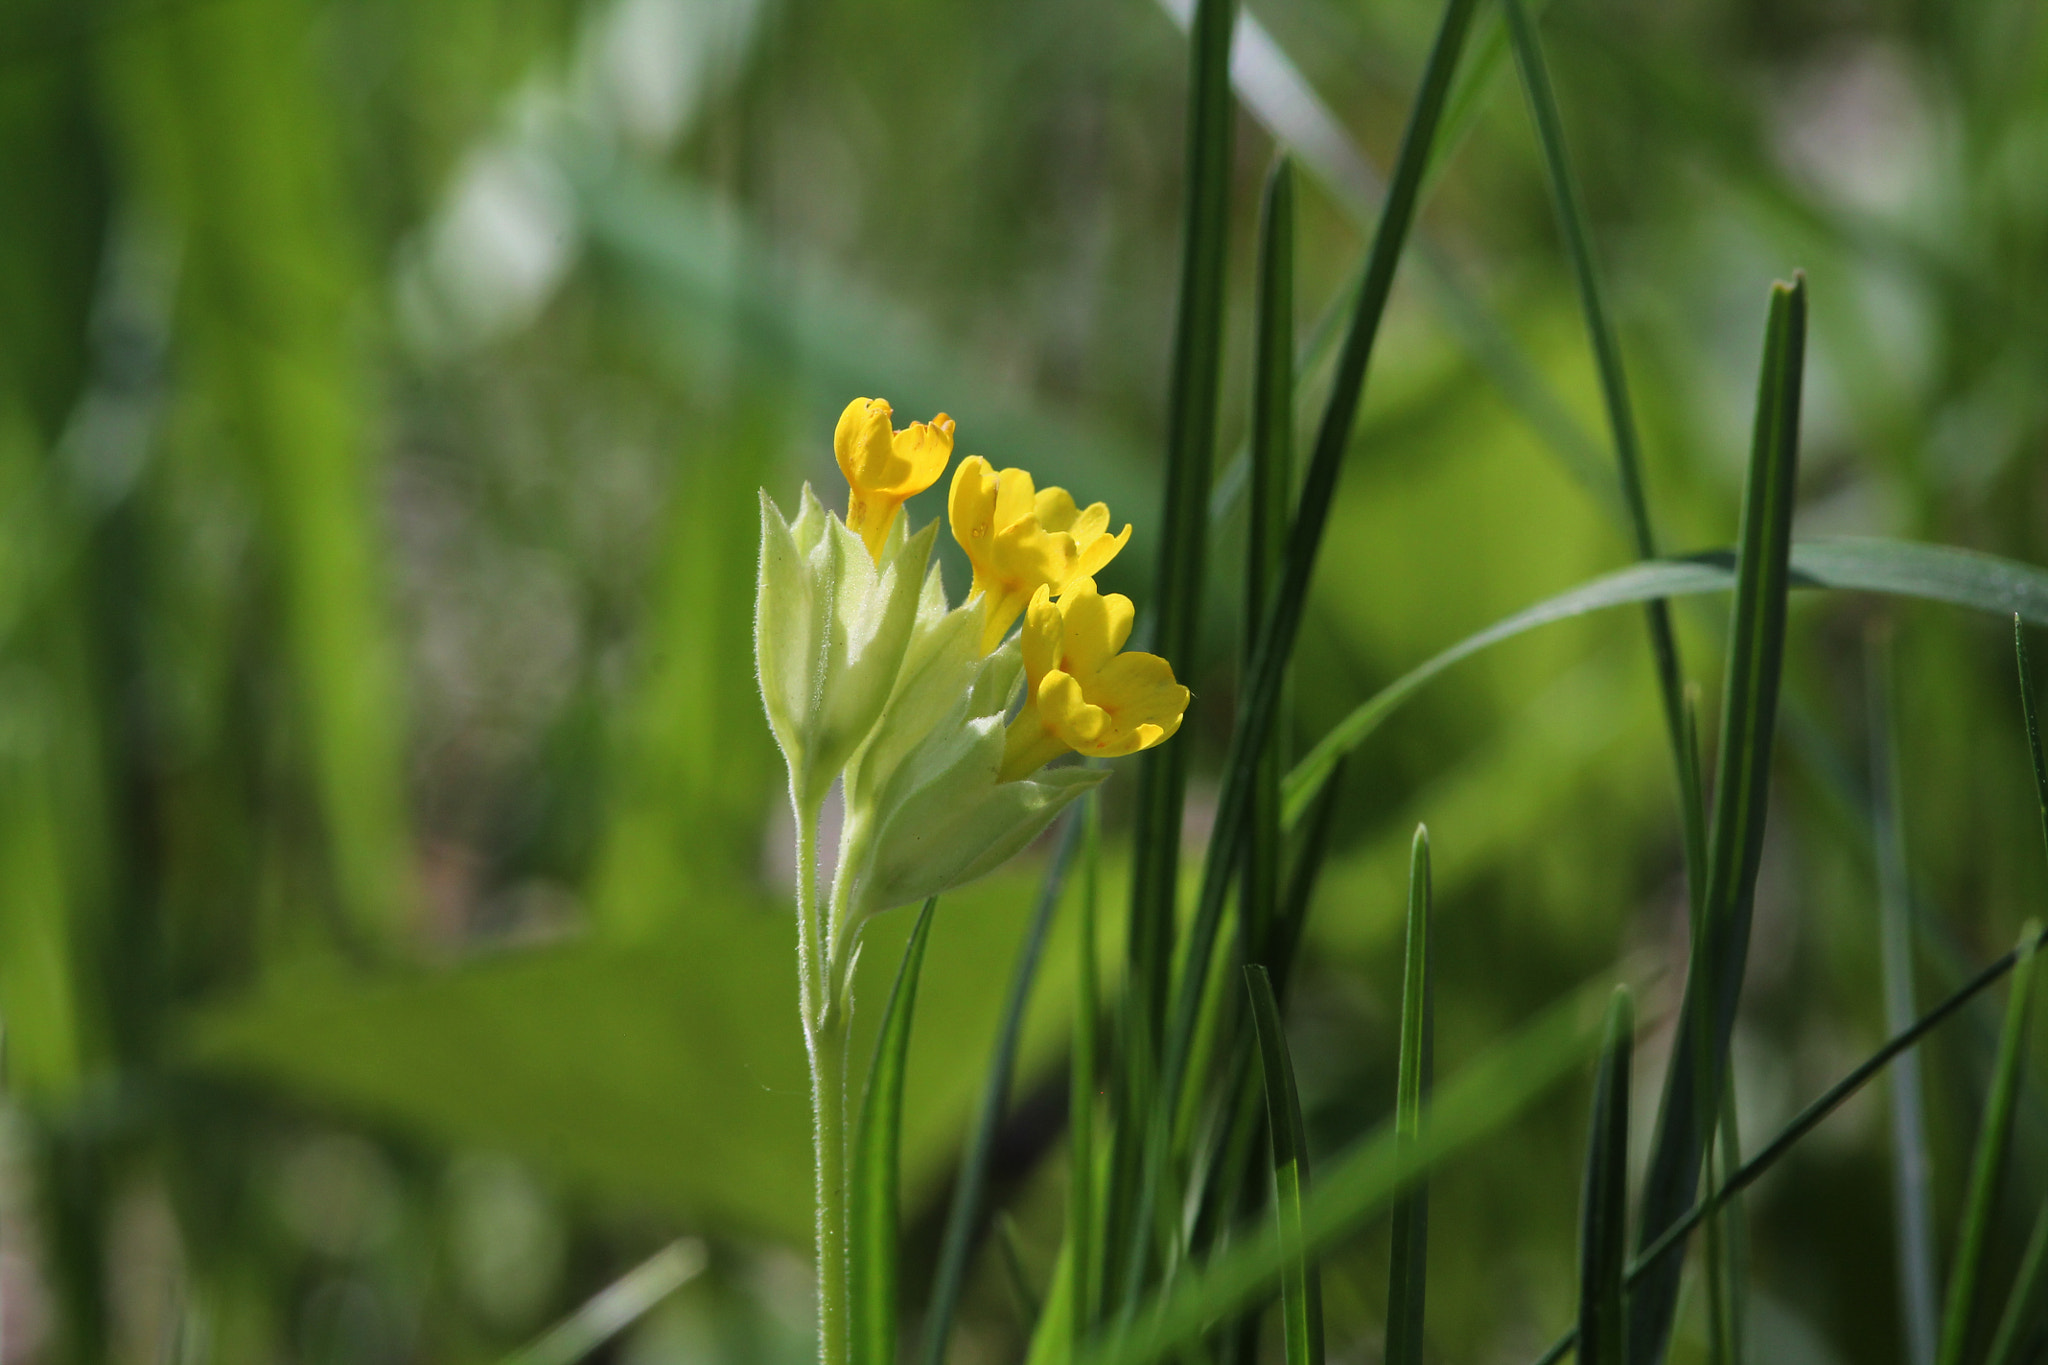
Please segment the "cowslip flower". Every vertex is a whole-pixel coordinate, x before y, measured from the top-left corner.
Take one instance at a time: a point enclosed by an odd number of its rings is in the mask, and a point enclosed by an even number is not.
[[[1117,535],[1108,534],[1109,509],[1101,502],[1080,509],[1064,488],[1035,489],[1031,474],[1021,469],[995,470],[985,458],[970,455],[957,467],[949,492],[949,519],[954,537],[965,552],[974,572],[971,593],[981,599],[983,616],[982,653],[993,650],[1041,587],[1057,595],[1079,580],[1093,577],[1115,557],[1131,536],[1129,524]]]
[[[1071,584],[1055,602],[1048,587],[1039,587],[1030,603],[1021,639],[1026,684],[1024,705],[1008,728],[999,781],[1018,781],[1070,749],[1095,758],[1122,756],[1155,746],[1178,731],[1191,693],[1177,682],[1167,660],[1143,652],[1120,652],[1136,617],[1131,600],[1119,594],[1100,595],[1091,577]]]
[[[846,526],[860,535],[871,556],[879,563],[885,539],[904,501],[935,483],[951,456],[955,423],[942,411],[928,423],[914,422],[902,431],[894,430],[892,407],[883,399],[856,398],[843,411],[835,428],[834,449],[837,462],[850,487]]]

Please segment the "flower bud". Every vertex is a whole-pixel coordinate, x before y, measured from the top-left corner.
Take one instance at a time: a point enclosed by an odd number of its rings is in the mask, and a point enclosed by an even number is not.
[[[763,492],[762,530],[755,629],[756,661],[761,692],[770,725],[787,763],[798,809],[814,813],[827,790],[873,730],[895,686],[910,641],[936,524],[911,537],[899,523],[872,559],[861,538],[824,510],[806,485],[798,518],[792,524]]]

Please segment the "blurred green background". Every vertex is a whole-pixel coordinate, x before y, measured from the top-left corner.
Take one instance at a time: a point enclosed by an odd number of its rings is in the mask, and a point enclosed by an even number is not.
[[[677,1236],[701,1239],[709,1269],[606,1349],[632,1363],[807,1359],[809,1166],[781,773],[753,692],[750,626],[758,486],[789,507],[805,478],[836,501],[830,424],[857,393],[958,419],[960,448],[1105,500],[1138,531],[1104,584],[1144,600],[1153,552],[1180,211],[1185,52],[1170,0],[868,0],[7,0],[0,8],[0,997],[8,1079],[0,1173],[0,1360],[493,1361]],[[1731,541],[1768,281],[1805,267],[1814,301],[1799,534],[1884,534],[2048,559],[2048,19],[2031,0],[1554,1],[1543,28],[1647,437],[1651,504],[1667,546]],[[1629,978],[1668,1011],[1686,936],[1674,802],[1640,617],[1627,612],[1552,628],[1459,667],[1350,764],[1292,1022],[1314,1140],[1334,1151],[1390,1110],[1406,842],[1424,819],[1436,845],[1443,1069],[1589,977]],[[1493,10],[1484,10],[1357,434],[1296,670],[1297,746],[1427,654],[1550,592],[1627,561],[1596,388],[1525,105]],[[1811,596],[1794,605],[1786,713],[1736,1072],[1746,1134],[1764,1135],[1881,1038],[1866,640],[1891,639],[1923,1001],[2002,948],[2048,893],[2003,624],[1941,608]],[[1243,436],[1255,196],[1280,135],[1303,160],[1300,317],[1343,302],[1436,12],[1420,0],[1259,0],[1240,39],[1230,379],[1219,468]],[[1524,1361],[1570,1318],[1583,1088],[1438,1179],[1431,1242],[1431,1352],[1449,1361]],[[1751,1198],[1756,1359],[1896,1361],[1886,1108],[1875,1091],[1834,1119]],[[910,1067],[909,1279],[928,1263],[1041,858],[941,905]],[[1071,943],[1055,934],[996,1171],[1027,1279],[1042,1288],[1056,1245]],[[1174,662],[1192,686],[1193,839],[1232,716],[1241,531],[1225,498],[1204,656]],[[1938,1231],[1953,1226],[1996,1016],[1987,1001],[1926,1053]],[[1345,1361],[1376,1358],[1385,1232],[1352,1243],[1326,1272],[1331,1343]],[[1016,1359],[1025,1312],[996,1255],[980,1257],[956,1359]],[[1721,601],[1677,608],[1691,673],[1714,699]],[[2048,1105],[2024,1110],[2016,1209],[2048,1185]],[[908,925],[877,923],[861,973],[869,1028]],[[1653,1106],[1665,1037],[1651,1033],[1636,1093]],[[1131,785],[1108,788],[1112,859]],[[2001,1229],[1994,1278],[2016,1258],[2019,1226]]]

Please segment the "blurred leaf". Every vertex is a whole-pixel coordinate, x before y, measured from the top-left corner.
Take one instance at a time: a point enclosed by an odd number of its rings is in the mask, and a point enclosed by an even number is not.
[[[1634,1019],[1632,1000],[1624,986],[1617,989],[1610,1005],[1595,1088],[1587,1151],[1580,1236],[1579,1362],[1583,1365],[1621,1365],[1626,1359],[1625,1273],[1627,1266],[1627,1207],[1629,1098]]]
[[[795,927],[782,906],[708,900],[661,938],[628,944],[594,942],[498,954],[445,972],[392,973],[374,977],[280,976],[251,998],[205,1008],[186,1020],[183,1052],[189,1064],[213,1073],[255,1079],[345,1112],[426,1132],[451,1145],[500,1150],[543,1166],[609,1198],[653,1202],[710,1229],[744,1230],[807,1246],[812,1228],[810,1118],[793,967]],[[934,921],[907,1070],[902,1172],[907,1198],[929,1199],[981,1091],[986,1043],[1032,907],[1033,874],[1017,869],[952,895]],[[1074,952],[1056,931],[1053,958],[1017,1049],[1020,1067],[1046,1066],[1064,1040]],[[889,965],[899,959],[914,917],[883,915],[866,927],[856,996],[883,999]],[[854,1048],[872,1048],[877,1012],[856,1014]]]
[[[1970,1171],[1968,1189],[1945,1301],[1938,1359],[1942,1365],[1961,1365],[1968,1351],[1979,1293],[1978,1284],[2009,1151],[2014,1106],[2020,1083],[2040,929],[2039,921],[2029,921],[2022,933],[2003,1028]]]
[[[1243,969],[1252,1004],[1251,1017],[1256,1033],[1264,1085],[1274,1184],[1274,1219],[1283,1262],[1280,1298],[1284,1358],[1289,1365],[1319,1365],[1325,1355],[1319,1270],[1304,1252],[1301,1203],[1309,1181],[1307,1148],[1293,1068],[1278,1007],[1266,969],[1255,963],[1246,963]]]
[[[1773,288],[1750,468],[1745,486],[1735,596],[1729,629],[1723,719],[1699,939],[1692,944],[1685,987],[1641,1201],[1640,1244],[1649,1246],[1693,1204],[1702,1159],[1727,1078],[1727,1057],[1747,962],[1755,886],[1766,822],[1769,778],[1783,660],[1806,333],[1804,277]],[[1673,1256],[1651,1271],[1630,1296],[1629,1360],[1651,1365],[1663,1358],[1675,1310],[1681,1258]]]
[[[921,968],[937,897],[922,906],[886,1006],[858,1120],[849,1170],[848,1247],[851,1356],[856,1365],[893,1365],[896,1356],[898,1287],[898,1220],[904,1072]]]
[[[1412,1145],[1421,1133],[1425,1100],[1432,1080],[1434,1017],[1429,946],[1433,908],[1428,830],[1418,825],[1412,842],[1398,1057],[1398,1076],[1394,1123],[1397,1138]],[[1396,1201],[1393,1211],[1384,1359],[1388,1365],[1421,1365],[1425,1340],[1428,1212],[1426,1180],[1417,1179]]]

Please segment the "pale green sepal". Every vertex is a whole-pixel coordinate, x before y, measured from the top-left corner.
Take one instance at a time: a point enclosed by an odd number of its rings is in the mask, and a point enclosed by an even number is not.
[[[963,687],[955,681],[954,702],[932,716],[920,741],[862,788],[862,801],[849,806],[835,906],[835,935],[843,942],[868,915],[946,891],[991,872],[1037,837],[1070,801],[1108,776],[1106,771],[1086,768],[1052,769],[1007,784],[996,781],[1004,754],[1007,713],[1021,678],[1019,647],[1014,638],[972,667]]]
[[[936,523],[913,536],[889,538],[881,564],[872,561],[859,537],[823,509],[806,485],[799,517],[790,524],[762,493],[762,546],[757,591],[756,634],[757,670],[770,725],[789,765],[793,793],[802,809],[812,810],[873,730],[900,672],[916,618]]]

